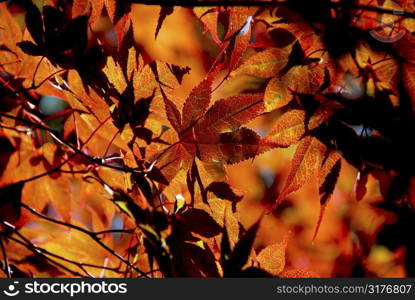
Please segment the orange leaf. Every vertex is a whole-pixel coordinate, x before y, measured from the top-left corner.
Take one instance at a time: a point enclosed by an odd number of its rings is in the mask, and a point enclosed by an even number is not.
[[[291,92],[299,94],[315,94],[324,82],[325,71],[323,65],[319,64],[316,66],[313,64],[308,64],[303,66],[293,66],[282,76],[277,76],[272,79],[271,80],[266,87],[264,99],[267,112],[280,108],[289,103],[292,98],[292,94]]]
[[[182,114],[183,118],[182,127],[183,130],[187,129],[189,126],[193,126],[205,113],[210,103],[212,90],[212,84],[215,77],[219,69],[216,70],[208,74],[206,78],[199,83],[199,85],[192,89],[184,104]]]
[[[117,4],[115,0],[104,0],[105,2],[105,6],[107,10],[108,14],[109,18],[110,16],[111,21],[114,21],[116,9]]]
[[[240,94],[242,95],[235,96],[217,101],[207,112],[195,127],[195,135],[199,141],[205,140],[211,138],[212,135],[216,135],[223,132],[235,130],[245,123],[258,116],[263,110],[262,94]]]
[[[284,278],[320,278],[320,275],[317,273],[310,271],[299,269],[291,269],[289,270],[283,271],[280,275],[279,273],[279,277]]]
[[[175,131],[179,133],[182,127],[181,124],[181,115],[178,109],[174,103],[170,100],[168,99],[163,90],[161,90],[163,97],[165,105],[166,114],[169,121]]]
[[[72,8],[72,17],[73,19],[82,15],[86,14],[89,7],[89,2],[91,1],[85,0],[74,0]],[[91,2],[93,2],[92,0]]]
[[[281,49],[277,48],[270,48],[256,54],[243,63],[239,68],[235,70],[234,75],[250,75],[262,78],[269,78],[275,76],[288,62],[288,57],[291,49],[290,45],[286,47]]]
[[[193,10],[195,14],[200,20],[203,24],[205,28],[205,30],[210,32],[211,35],[214,42],[220,46],[222,43],[219,38],[218,35],[217,30],[218,10],[217,8],[205,7],[195,7]]]
[[[91,24],[95,23],[101,15],[104,5],[104,0],[93,0],[95,1],[90,1],[92,6],[92,11],[90,16],[89,21]]]
[[[264,97],[265,107],[267,112],[274,110],[282,107],[289,103],[292,98],[291,92],[288,87],[289,82],[277,76],[271,79],[266,88]]]
[[[211,138],[210,141],[197,143],[201,161],[207,162],[218,161],[228,164],[234,164],[256,156],[258,153],[260,137],[253,131],[247,128],[241,128],[236,131],[224,133],[215,138]]]
[[[280,194],[273,205],[272,210],[276,207],[290,194],[298,190],[311,179],[320,164],[322,155],[325,151],[325,147],[318,139],[311,137],[305,137],[298,145],[291,164],[291,169]]]
[[[313,241],[316,237],[321,224],[325,209],[333,193],[340,173],[341,165],[341,157],[336,152],[332,151],[322,158],[323,163],[319,171],[319,184],[320,206],[321,204],[320,212],[315,231],[313,237]]]
[[[276,121],[272,130],[268,136],[263,140],[262,144],[270,144],[276,147],[287,147],[295,143],[305,135],[322,124],[325,121],[335,112],[332,108],[322,107],[315,111],[313,115],[308,120],[307,112],[302,110],[292,110],[284,114]]]
[[[270,245],[263,249],[257,256],[257,260],[261,268],[271,274],[276,276],[280,274],[283,270],[285,266],[285,252],[287,245],[287,241],[286,238],[283,242]]]
[[[231,72],[235,67],[236,67],[245,51],[247,47],[250,40],[251,34],[251,28],[252,16],[255,12],[256,8],[252,7],[233,7],[230,14],[229,29],[226,38],[228,38],[236,34],[232,53],[231,55],[229,68]]]

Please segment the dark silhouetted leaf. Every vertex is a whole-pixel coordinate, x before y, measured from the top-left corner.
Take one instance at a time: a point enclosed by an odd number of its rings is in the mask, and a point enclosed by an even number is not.
[[[44,32],[42,19],[41,14],[39,10],[36,5],[28,1],[24,3],[24,5],[27,10],[25,17],[26,25],[33,39],[36,43],[38,46],[43,45],[44,41]]]
[[[341,157],[335,152],[328,152],[322,159],[322,165],[319,171],[319,182],[320,208],[320,212],[315,231],[313,236],[313,240],[315,239],[318,233],[324,214],[325,209],[334,191],[340,173],[341,167]]]
[[[240,201],[243,197],[242,195],[238,195],[227,182],[213,182],[205,189],[215,194],[215,196],[221,199],[228,200],[232,202],[235,207],[236,203]]]
[[[164,21],[166,17],[172,14],[174,10],[174,7],[172,6],[162,6],[160,10],[160,12],[159,16],[155,33],[155,39],[156,39]]]
[[[220,225],[205,211],[200,209],[193,208],[186,211],[181,215],[180,219],[182,223],[188,230],[198,234],[205,237],[212,237],[220,233],[222,229]]]
[[[248,261],[252,248],[261,220],[262,220],[262,215],[261,218],[251,226],[238,242],[236,244],[229,258],[224,265],[224,277],[233,277],[237,275],[242,269]]]
[[[23,41],[16,44],[19,46],[23,52],[24,52],[29,55],[35,56],[39,56],[43,55],[43,49],[40,48],[36,45],[29,41]]]

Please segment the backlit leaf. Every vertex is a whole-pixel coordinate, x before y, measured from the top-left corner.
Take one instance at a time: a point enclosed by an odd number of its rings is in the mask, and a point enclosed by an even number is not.
[[[213,135],[222,133],[228,131],[232,131],[259,115],[263,110],[262,94],[244,94],[216,101],[214,105],[209,109],[200,121],[195,127],[195,133],[198,140],[208,139]]]
[[[209,74],[208,74],[206,78],[199,83],[199,85],[192,89],[184,104],[182,114],[183,117],[182,128],[186,129],[190,126],[195,124],[205,113],[209,105],[211,100],[212,86],[213,81],[217,71],[215,71]]]
[[[341,157],[335,152],[332,151],[328,153],[325,153],[322,159],[322,165],[319,171],[318,178],[319,176],[319,184],[320,206],[320,212],[315,231],[313,236],[313,240],[315,239],[318,233],[324,214],[325,209],[333,193],[340,173],[341,167]]]
[[[275,122],[274,126],[269,134],[262,143],[267,144],[271,144],[277,147],[287,147],[299,141],[304,136],[327,120],[334,112],[332,109],[323,107],[314,111],[313,115],[308,118],[306,111],[300,110],[291,110],[283,115]]]
[[[291,47],[287,46],[287,47],[281,49],[277,48],[273,48],[267,49],[256,54],[251,57],[246,61],[238,68],[234,71],[233,75],[240,75],[244,74],[264,78],[269,78],[275,76],[288,62],[288,57]]]
[[[218,10],[217,8],[203,7],[194,7],[193,10],[195,14],[202,22],[204,24],[205,30],[208,30],[216,44],[221,45],[222,43],[219,38],[218,35],[217,30]]]
[[[82,15],[86,14],[89,6],[90,1],[86,0],[75,0],[72,7],[72,18],[75,18]],[[98,0],[97,2],[99,2]]]
[[[283,242],[270,245],[261,250],[261,251],[257,256],[257,261],[259,262],[259,266],[264,270],[275,276],[279,275],[283,270],[285,266],[285,252],[287,245],[287,240],[284,240]]]
[[[278,197],[272,207],[273,208],[277,207],[288,195],[300,189],[304,185],[313,177],[319,166],[325,150],[325,146],[315,138],[311,137],[305,137],[298,145],[292,161],[290,172]]]

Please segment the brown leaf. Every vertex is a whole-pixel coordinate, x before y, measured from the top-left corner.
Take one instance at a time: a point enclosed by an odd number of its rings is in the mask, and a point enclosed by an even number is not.
[[[369,172],[366,168],[365,170],[359,171],[357,176],[356,179],[356,181],[353,190],[355,194],[356,200],[358,201],[362,200],[365,195],[367,191],[366,185],[368,180]]]

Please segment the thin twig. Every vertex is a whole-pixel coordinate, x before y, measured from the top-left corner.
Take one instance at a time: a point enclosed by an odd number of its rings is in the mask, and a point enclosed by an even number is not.
[[[96,235],[100,235],[116,233],[124,233],[129,234],[134,233],[135,230],[133,229],[110,229],[112,230],[107,230],[96,232],[93,233]]]
[[[24,203],[20,203],[21,206],[26,209],[33,214],[41,218],[53,223],[73,229],[83,233],[87,235],[92,239],[99,245],[108,252],[123,262],[123,263],[137,271],[140,275],[147,276],[146,273],[134,266],[132,264],[119,254],[102,242],[97,235],[102,233],[100,232],[96,233],[85,229],[79,226],[61,221],[56,219],[51,218],[37,211]]]
[[[5,249],[5,247],[3,241],[3,237],[0,237],[0,244],[3,257],[4,263],[4,267],[5,273],[9,279],[10,277],[11,279],[11,271],[10,266],[8,260],[7,253]]]
[[[29,243],[26,243],[18,239],[17,239],[2,231],[0,231],[0,232],[3,236],[7,236],[7,238],[19,244],[20,244],[30,250],[36,255],[40,255],[41,256],[53,264],[65,270],[75,276],[82,277],[82,276],[83,275],[76,271],[72,270],[56,261],[50,258],[39,250],[34,244],[29,241]],[[12,229],[17,235],[21,234],[17,232],[15,227],[8,223],[3,221],[3,224],[8,227]]]
[[[143,171],[134,169],[127,167],[120,167],[113,165],[107,164],[103,162],[104,160],[98,157],[92,157],[75,147],[65,140],[59,137],[56,131],[46,126],[24,119],[8,114],[0,112],[0,116],[1,116],[25,123],[46,131],[56,140],[62,144],[66,146],[78,154],[82,156],[91,162],[100,166],[128,173],[143,173]]]

